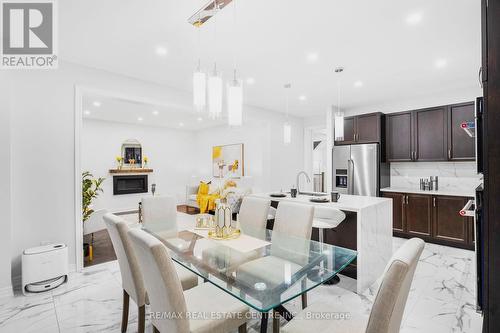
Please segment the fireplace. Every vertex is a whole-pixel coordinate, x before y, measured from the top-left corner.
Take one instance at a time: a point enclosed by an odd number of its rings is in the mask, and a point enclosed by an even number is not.
[[[113,194],[118,195],[138,193],[148,193],[148,175],[120,175],[118,176],[113,176]]]

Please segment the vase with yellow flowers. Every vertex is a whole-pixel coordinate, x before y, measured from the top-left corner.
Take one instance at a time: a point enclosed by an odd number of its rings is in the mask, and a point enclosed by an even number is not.
[[[144,156],[143,159],[144,164],[143,162],[143,168],[147,168],[148,162],[148,157]]]
[[[123,166],[123,158],[120,156],[118,156],[116,157],[117,167],[120,171],[121,170]]]

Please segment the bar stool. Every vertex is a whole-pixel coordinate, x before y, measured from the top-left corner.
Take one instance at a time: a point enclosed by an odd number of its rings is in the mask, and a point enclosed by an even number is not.
[[[318,229],[319,242],[322,244],[324,243],[324,233],[326,229],[333,229],[337,227],[346,217],[345,213],[340,210],[335,208],[323,207],[316,206],[314,212],[312,227]],[[334,277],[324,284],[335,284],[341,281],[338,276],[334,276]]]

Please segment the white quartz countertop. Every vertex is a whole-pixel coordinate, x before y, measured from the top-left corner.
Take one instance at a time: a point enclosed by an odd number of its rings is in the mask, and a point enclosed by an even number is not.
[[[387,187],[380,190],[382,192],[387,192],[408,193],[415,194],[438,195],[448,196],[471,197],[475,197],[475,188],[467,189],[440,189],[436,191],[435,190],[431,191],[426,191],[418,189],[413,188],[395,187]]]
[[[269,196],[271,193],[259,193],[257,194],[252,194],[251,196],[263,198],[268,199],[274,201],[287,201],[326,207],[330,207],[339,209],[345,211],[349,211],[358,212],[362,209],[377,205],[385,202],[392,199],[386,198],[341,194],[338,202],[319,203],[311,202],[310,199],[315,197],[307,195],[299,195],[295,198],[292,198],[288,192],[286,197],[278,198]],[[278,192],[271,192],[276,193]]]

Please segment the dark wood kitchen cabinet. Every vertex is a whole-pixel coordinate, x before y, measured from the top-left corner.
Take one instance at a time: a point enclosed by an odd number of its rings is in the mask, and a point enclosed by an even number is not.
[[[470,122],[475,120],[475,105],[474,101],[469,103],[466,103],[451,105],[448,108],[448,159],[455,161],[471,161],[475,160],[475,139],[467,134],[460,125],[464,122]]]
[[[417,237],[421,238],[428,242],[444,245],[468,249],[474,249],[474,219],[470,217],[463,217],[458,213],[465,205],[470,198],[451,196],[446,196],[427,194],[411,194],[405,193],[383,192],[383,197],[390,198],[393,200],[393,232],[394,236],[406,238]]]
[[[460,244],[467,244],[468,240],[468,226],[469,218],[460,216],[458,212],[464,207],[468,200],[462,197],[446,196],[433,196],[433,217],[434,221],[433,226],[433,233],[435,238],[448,242]]]
[[[464,103],[395,113],[386,115],[386,133],[385,138],[387,157],[387,161],[392,162],[419,161],[462,161],[475,159],[475,141],[460,126],[463,121],[474,121],[474,102]]]
[[[437,108],[413,111],[415,128],[414,133],[414,160],[423,161],[444,161],[448,159],[447,154],[447,113],[446,107],[441,107]]]
[[[340,141],[335,141],[335,145],[359,144],[364,143],[381,143],[385,131],[384,130],[383,114],[379,112],[380,113],[373,113],[344,118],[344,140]]]
[[[406,233],[412,237],[430,237],[432,232],[432,197],[428,195],[412,194],[407,194],[406,197],[405,216],[406,228]]]
[[[408,161],[413,161],[412,149],[413,147],[413,125],[412,112],[402,112],[386,115],[386,148],[387,160],[395,162]]]

